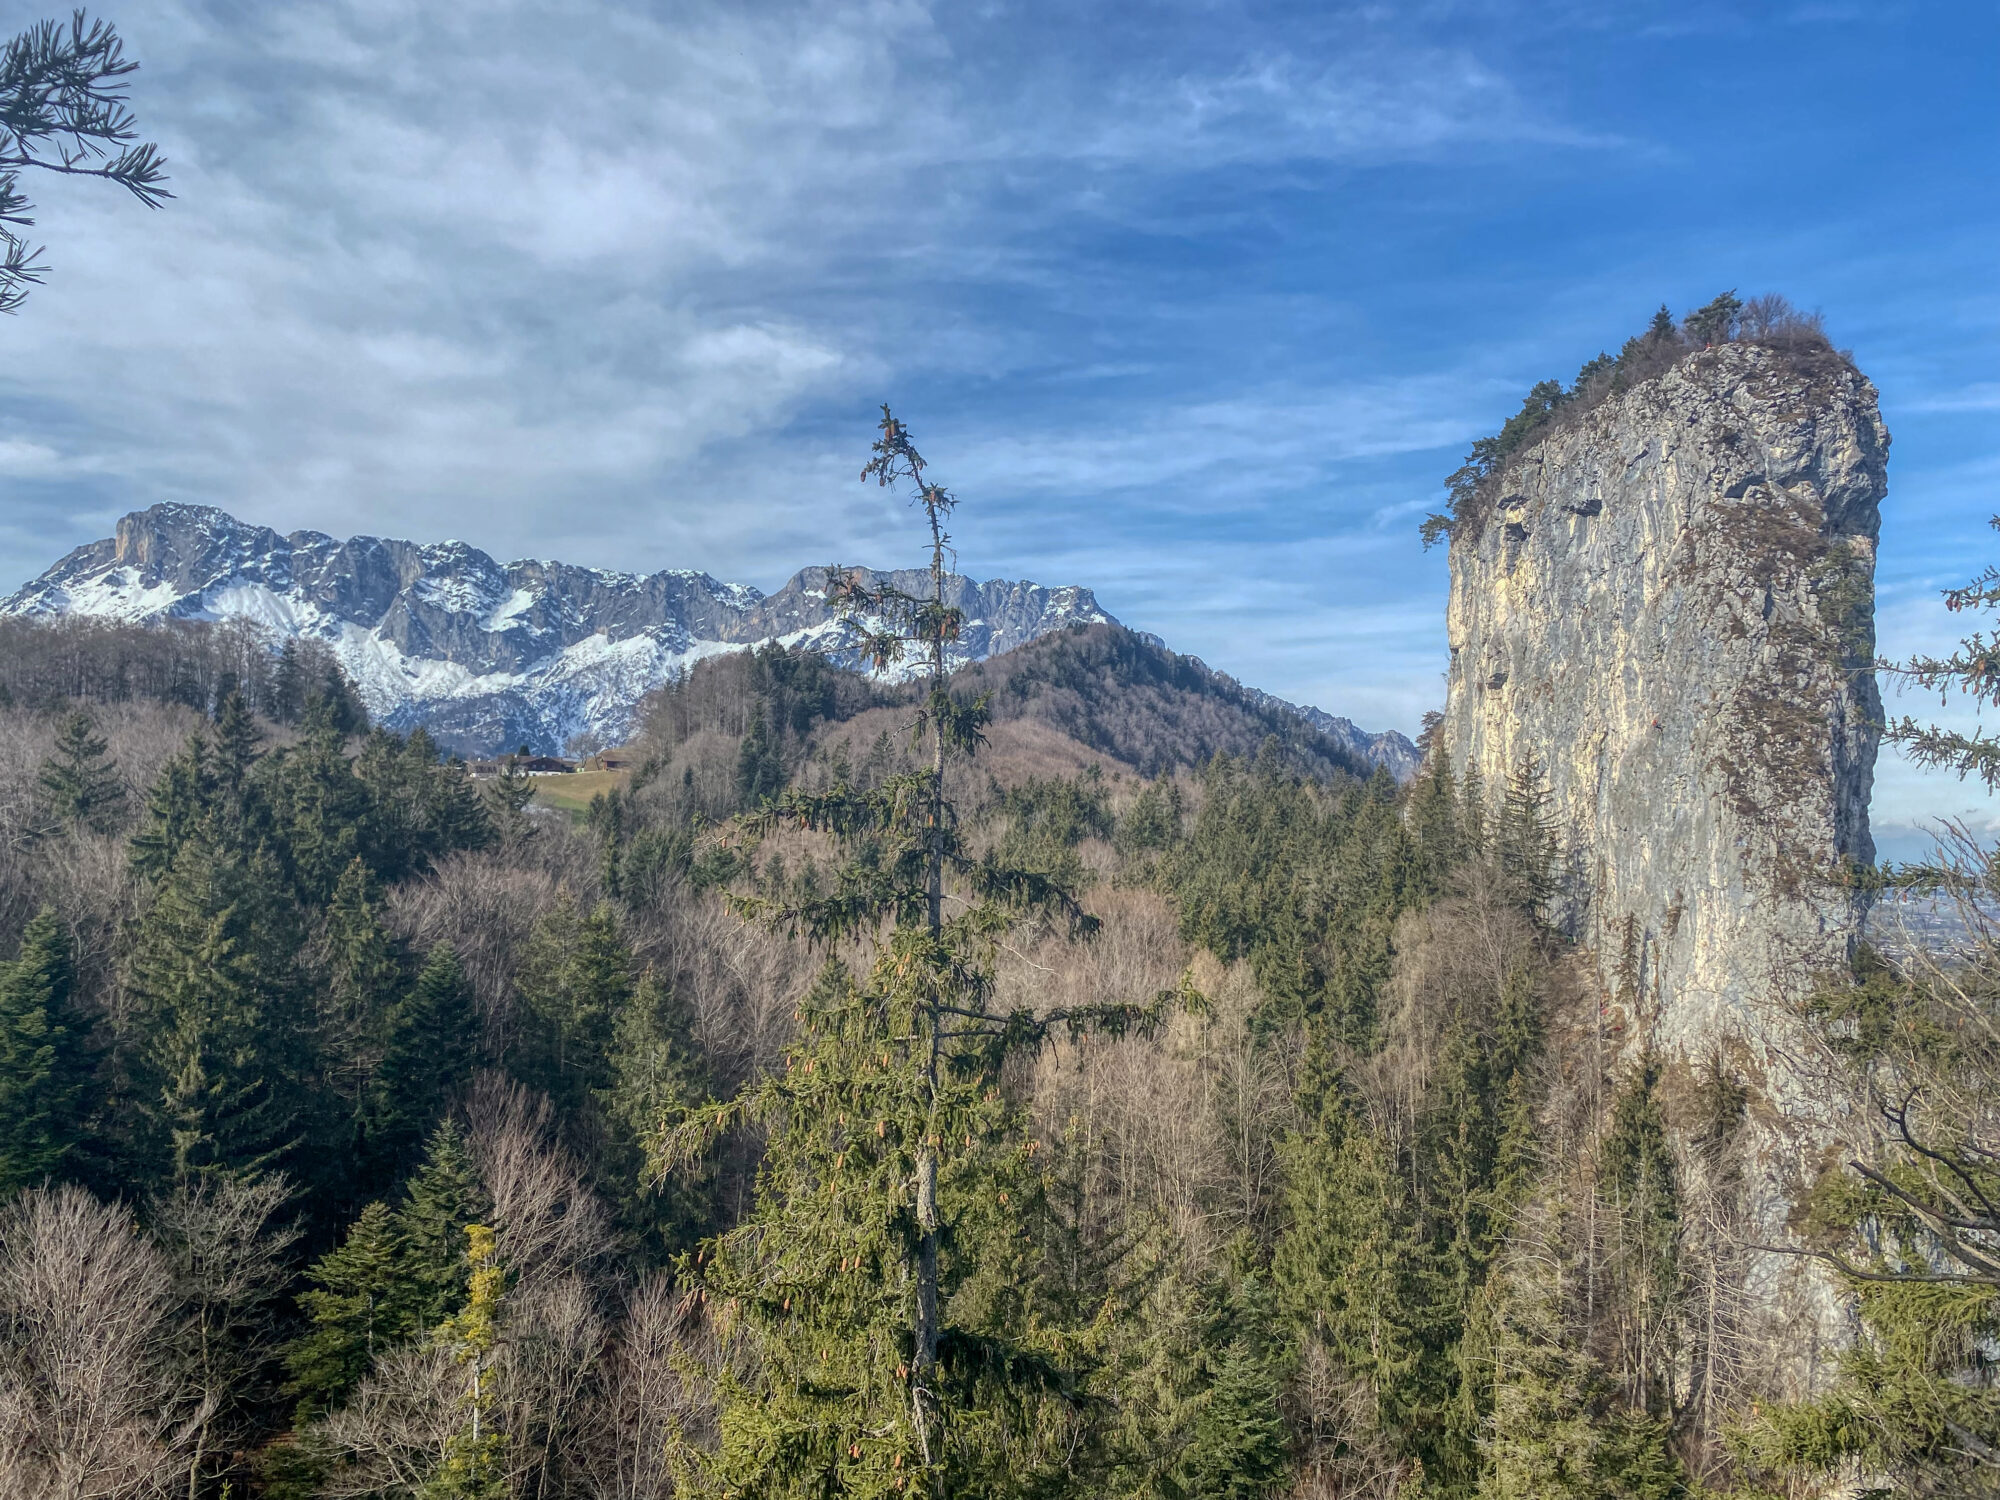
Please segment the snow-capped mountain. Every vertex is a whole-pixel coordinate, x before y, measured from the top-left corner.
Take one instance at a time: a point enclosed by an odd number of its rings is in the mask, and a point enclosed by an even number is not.
[[[524,743],[551,750],[582,730],[614,742],[625,732],[639,697],[705,656],[771,642],[806,645],[856,666],[853,629],[825,603],[823,568],[804,569],[773,595],[683,569],[641,576],[531,559],[504,564],[462,541],[426,545],[364,536],[341,540],[311,530],[282,534],[201,505],[161,504],[122,518],[113,537],[81,547],[0,603],[0,612],[33,615],[79,614],[139,622],[171,617],[211,620],[248,617],[280,636],[312,637],[333,648],[377,722],[403,729],[422,723],[445,745],[472,754]],[[1071,623],[1112,622],[1087,589],[953,577],[947,589],[968,620],[959,649],[968,661],[1004,651]],[[914,591],[925,575],[897,571],[881,577]]]
[[[854,631],[825,602],[825,569],[805,568],[772,595],[683,569],[636,575],[533,559],[503,564],[462,541],[422,544],[363,536],[342,540],[310,530],[284,535],[203,505],[160,504],[120,519],[114,537],[80,547],[0,603],[0,613],[37,616],[72,614],[129,620],[249,618],[273,634],[322,640],[342,662],[375,720],[397,730],[423,725],[447,748],[473,755],[522,744],[553,751],[581,731],[613,744],[627,732],[639,698],[704,657],[773,642],[818,650],[847,666],[862,667]],[[953,576],[946,590],[967,621],[956,653],[965,661],[984,659],[1073,624],[1116,623],[1087,589]],[[1319,710],[1298,709],[1315,727],[1404,776],[1407,739],[1367,735]],[[902,570],[868,575],[913,592],[927,585],[927,574]]]

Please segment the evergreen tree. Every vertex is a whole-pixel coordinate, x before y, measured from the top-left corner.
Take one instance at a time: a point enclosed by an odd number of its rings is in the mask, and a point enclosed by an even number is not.
[[[499,774],[485,781],[479,791],[486,816],[496,838],[507,847],[514,847],[533,832],[526,810],[535,797],[534,779],[519,769],[514,758],[510,757],[501,762]]]
[[[1675,1304],[1680,1290],[1680,1210],[1674,1167],[1658,1091],[1660,1063],[1649,1051],[1615,1097],[1610,1129],[1602,1145],[1597,1190],[1610,1224],[1610,1263],[1626,1402],[1635,1409],[1659,1415],[1672,1407],[1672,1375],[1677,1361]]]
[[[1549,795],[1541,766],[1531,757],[1524,759],[1510,775],[1493,832],[1495,860],[1506,897],[1532,917],[1543,918],[1556,892],[1558,842],[1555,823],[1549,809]]]
[[[388,1018],[383,1056],[370,1084],[367,1112],[368,1150],[379,1172],[391,1173],[407,1161],[426,1138],[454,1091],[469,1078],[475,1060],[476,1024],[469,987],[454,948],[441,943],[431,951],[413,987]]]
[[[689,1006],[649,969],[633,988],[616,1021],[610,1049],[613,1077],[601,1100],[616,1135],[615,1191],[625,1204],[628,1223],[651,1233],[657,1241],[676,1250],[684,1248],[690,1236],[705,1227],[710,1216],[710,1186],[698,1163],[691,1162],[659,1183],[650,1199],[639,1197],[645,1185],[644,1147],[663,1123],[711,1096],[712,1081],[693,1036],[693,1018]]]
[[[1292,1466],[1290,1435],[1281,1410],[1290,1363],[1278,1332],[1270,1280],[1249,1237],[1240,1235],[1227,1246],[1220,1273],[1189,1295],[1176,1289],[1177,1276],[1164,1277],[1154,1297],[1132,1311],[1143,1319],[1146,1362],[1122,1388],[1142,1398],[1129,1401],[1124,1463],[1126,1481],[1139,1493],[1201,1500],[1257,1500],[1278,1493]]]
[[[1433,1301],[1421,1283],[1424,1265],[1406,1187],[1381,1141],[1336,1098],[1327,1103],[1314,1127],[1283,1142],[1287,1225],[1272,1254],[1276,1304],[1301,1347],[1316,1345],[1337,1372],[1371,1390],[1376,1408],[1373,1426],[1390,1436],[1404,1455],[1418,1456],[1434,1437],[1438,1418],[1434,1394],[1426,1391],[1424,1310]]]
[[[328,659],[315,685],[307,694],[301,718],[309,727],[329,733],[343,741],[349,736],[367,732],[368,715],[352,685],[336,661]]]
[[[325,1254],[305,1273],[310,1286],[297,1300],[309,1326],[285,1351],[291,1393],[299,1398],[298,1424],[339,1405],[369,1371],[376,1356],[418,1332],[417,1306],[398,1223],[386,1204],[368,1203],[339,1246]]]
[[[1143,789],[1118,824],[1114,840],[1118,851],[1129,860],[1166,852],[1180,840],[1185,801],[1178,786],[1169,776],[1162,775]]]
[[[1069,1409],[1078,1371],[1063,1355],[1065,1331],[1018,1321],[1018,1302],[958,1301],[996,1245],[1012,1244],[1012,1195],[1022,1190],[1026,1157],[1019,1122],[1001,1087],[1006,1058],[1057,1025],[1131,1024],[1143,1018],[1123,1006],[1045,1017],[995,1015],[987,1009],[994,938],[1024,909],[1084,925],[1073,898],[1053,882],[968,855],[946,789],[946,763],[976,747],[985,706],[961,704],[946,692],[946,650],[963,621],[943,597],[950,494],[928,479],[905,429],[886,410],[868,477],[914,482],[932,538],[928,593],[869,587],[847,570],[829,569],[828,597],[852,619],[888,621],[863,647],[884,665],[913,644],[923,651],[930,685],[920,724],[930,763],[869,790],[787,791],[749,825],[752,832],[787,824],[836,840],[846,857],[827,894],[792,903],[739,895],[739,909],[824,944],[873,938],[876,958],[863,979],[829,963],[804,1001],[784,1066],[728,1105],[700,1105],[660,1139],[656,1174],[694,1158],[730,1120],[757,1121],[769,1134],[750,1219],[684,1264],[755,1352],[754,1375],[724,1380],[720,1452],[711,1460],[685,1450],[699,1482],[738,1496],[1061,1493],[1069,1484],[1062,1445],[1047,1442]],[[962,897],[947,914],[947,884]]]
[[[1710,346],[1725,343],[1735,337],[1744,304],[1732,290],[1721,294],[1686,316],[1682,325],[1688,338],[1698,345]]]
[[[365,1112],[371,1078],[380,1064],[389,1026],[389,1012],[403,983],[403,965],[393,941],[383,926],[366,869],[357,856],[342,872],[324,914],[319,953],[325,979],[319,994],[318,1038],[324,1072],[347,1108],[349,1120],[356,1123]]]
[[[62,1171],[81,1134],[80,1107],[86,1072],[84,1041],[69,1007],[73,976],[70,937],[46,908],[25,927],[16,960],[0,965],[0,1197],[43,1181]]]
[[[736,794],[739,807],[756,808],[782,791],[786,778],[779,747],[768,725],[763,704],[760,700],[740,747],[736,775]]]
[[[1531,1233],[1519,1241],[1498,1287],[1493,1379],[1495,1408],[1485,1445],[1485,1464],[1477,1490],[1479,1500],[1678,1500],[1687,1494],[1684,1477],[1667,1444],[1666,1422],[1616,1406],[1612,1384],[1597,1361],[1582,1349],[1559,1302],[1557,1287],[1563,1282],[1548,1258],[1562,1254],[1554,1237],[1543,1239]]]
[[[214,717],[214,768],[219,783],[226,793],[239,793],[245,786],[251,772],[261,754],[262,733],[241,694],[231,690],[219,698]]]
[[[148,793],[141,825],[132,842],[132,865],[139,874],[150,881],[157,881],[171,869],[183,848],[213,811],[215,796],[215,776],[206,740],[199,734],[190,737],[181,752],[169,759]]]
[[[613,907],[603,902],[586,915],[567,892],[532,932],[515,982],[531,1024],[521,1046],[517,1067],[524,1078],[567,1108],[578,1108],[611,1083],[610,1045],[614,1023],[633,992],[632,960]]]
[[[471,1160],[464,1132],[449,1118],[431,1133],[423,1164],[411,1178],[395,1219],[405,1252],[415,1320],[423,1328],[435,1327],[463,1304],[469,1271],[463,1252],[466,1227],[485,1218],[491,1210]]]
[[[53,752],[42,764],[37,779],[37,793],[44,819],[50,827],[73,827],[104,833],[112,831],[124,806],[125,788],[114,764],[109,760],[107,743],[97,732],[89,714],[79,709],[66,714],[59,723]]]
[[[307,677],[297,639],[289,636],[283,643],[272,678],[270,711],[273,718],[284,724],[295,724],[302,714],[307,694]]]
[[[163,1153],[176,1175],[217,1170],[246,1171],[265,1166],[292,1143],[304,1071],[291,1051],[298,1039],[288,1026],[292,958],[299,945],[271,894],[275,872],[229,858],[202,827],[183,846],[139,923],[124,980],[130,1004],[134,1067],[142,1085],[138,1105],[150,1126],[153,1149]]]
[[[310,719],[299,741],[271,758],[260,779],[273,828],[291,867],[300,900],[315,907],[331,900],[344,872],[361,855],[369,807],[368,790],[356,775],[341,738],[323,719]]]

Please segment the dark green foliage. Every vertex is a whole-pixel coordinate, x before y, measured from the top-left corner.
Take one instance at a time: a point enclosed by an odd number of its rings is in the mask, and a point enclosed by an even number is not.
[[[382,924],[371,879],[358,856],[342,871],[324,915],[319,957],[323,980],[319,988],[318,1044],[324,1077],[346,1105],[348,1118],[357,1123],[385,1042],[388,1012],[405,981],[404,967],[400,953]]]
[[[1447,512],[1427,516],[1419,531],[1427,548],[1461,530],[1474,535],[1483,527],[1498,496],[1494,486],[1508,463],[1564,422],[1576,419],[1615,395],[1661,373],[1692,352],[1742,338],[1775,348],[1813,354],[1830,349],[1816,315],[1800,315],[1778,296],[1760,297],[1746,304],[1727,291],[1690,314],[1680,326],[1663,304],[1643,334],[1627,340],[1616,357],[1601,353],[1584,364],[1568,389],[1559,380],[1544,380],[1533,385],[1520,411],[1506,421],[1499,433],[1475,441],[1462,466],[1447,478]]]
[[[1681,328],[1689,340],[1700,346],[1710,346],[1727,342],[1735,337],[1739,328],[1739,317],[1745,305],[1731,289],[1687,315]]]
[[[1530,756],[1511,773],[1492,830],[1492,845],[1504,898],[1532,917],[1546,916],[1548,905],[1557,888],[1558,839],[1555,823],[1549,811],[1549,796],[1541,767]]]
[[[433,739],[420,727],[404,739],[380,730],[368,734],[353,762],[353,774],[365,790],[367,805],[362,827],[363,849],[372,875],[381,882],[394,882],[424,871],[445,854],[488,847],[496,833],[485,805],[459,761],[443,759]]]
[[[1162,862],[1160,880],[1179,905],[1183,936],[1228,960],[1247,957],[1272,1004],[1293,1017],[1327,1011],[1332,1028],[1356,1041],[1373,1032],[1378,985],[1387,976],[1389,932],[1396,915],[1425,896],[1421,866],[1390,781],[1311,783],[1269,765],[1248,773],[1236,762],[1218,758],[1203,776],[1207,799],[1182,845]]]
[[[283,724],[297,723],[303,712],[308,693],[307,674],[297,638],[288,637],[281,646],[279,659],[273,672],[268,710],[272,718]]]
[[[714,1488],[738,1495],[1062,1494],[1082,1487],[1073,1435],[1081,1412],[1085,1330],[1032,1317],[1035,1299],[1000,1267],[1035,1258],[1017,1223],[1035,1188],[1022,1121],[1004,1089],[1004,1067],[1058,1027],[1128,1027],[1154,1018],[1119,1004],[1037,1015],[989,1010],[996,938],[1025,918],[1062,921],[1081,934],[1095,929],[1060,878],[969,856],[947,791],[946,766],[980,744],[988,702],[946,692],[946,648],[962,622],[942,591],[950,494],[928,480],[904,429],[886,411],[869,476],[914,482],[931,534],[930,592],[914,596],[843,569],[828,570],[828,595],[866,630],[866,649],[882,664],[921,649],[929,672],[920,730],[929,765],[864,790],[840,783],[819,795],[788,790],[746,833],[787,825],[828,840],[839,859],[824,893],[788,903],[766,895],[738,896],[740,909],[827,946],[861,939],[875,950],[865,979],[830,961],[805,1001],[782,1070],[756,1082],[731,1105],[699,1105],[659,1139],[655,1167],[664,1176],[694,1158],[729,1120],[755,1121],[768,1132],[752,1216],[683,1264],[749,1347],[754,1374],[723,1376],[720,1453],[694,1461]]]
[[[290,1147],[296,1136],[303,1081],[296,1014],[294,961],[300,946],[290,913],[272,893],[283,885],[266,859],[235,857],[199,826],[159,882],[138,928],[124,981],[130,1005],[130,1051],[147,1151],[176,1175],[217,1170],[246,1171],[268,1166]]]
[[[366,1116],[366,1154],[379,1181],[408,1165],[459,1088],[469,1079],[475,1060],[477,1022],[462,967],[451,945],[441,944],[430,952],[413,986],[387,1015],[381,1061],[368,1085]]]
[[[418,1331],[416,1293],[408,1275],[407,1254],[396,1220],[386,1204],[370,1203],[349,1229],[341,1245],[321,1257],[305,1275],[310,1287],[297,1299],[310,1328],[287,1348],[285,1358],[292,1393],[300,1399],[299,1422],[337,1406],[369,1371],[376,1356]]]
[[[1407,1457],[1434,1441],[1439,1402],[1429,1383],[1427,1348],[1435,1341],[1425,1323],[1428,1294],[1419,1230],[1405,1180],[1384,1143],[1335,1101],[1323,1112],[1317,1128],[1285,1142],[1287,1228],[1276,1246],[1273,1268],[1278,1307],[1307,1357],[1322,1356],[1342,1379],[1358,1382],[1371,1392],[1375,1426]],[[1323,1436],[1340,1444],[1364,1434],[1337,1432]]]
[[[464,1253],[466,1225],[486,1222],[491,1210],[470,1157],[466,1137],[455,1121],[448,1119],[431,1133],[423,1163],[411,1178],[396,1218],[415,1327],[433,1328],[463,1305],[469,1270]]]
[[[736,794],[739,805],[748,808],[760,806],[782,790],[786,779],[784,765],[762,709],[761,704],[740,747],[736,776]]]
[[[82,1110],[88,1077],[87,1039],[71,1005],[73,970],[70,938],[51,912],[44,910],[24,930],[17,958],[0,966],[0,1198],[64,1172],[83,1132]]]
[[[696,1234],[707,1228],[713,1215],[711,1175],[699,1161],[683,1164],[647,1190],[644,1148],[664,1123],[710,1097],[714,1083],[693,1036],[693,1015],[684,1000],[650,971],[641,976],[617,1016],[611,1040],[612,1080],[600,1099],[616,1140],[610,1152],[615,1197],[623,1204],[628,1229],[652,1239],[655,1251],[683,1251]]]
[[[1149,784],[1134,801],[1116,827],[1114,841],[1119,853],[1129,859],[1165,853],[1178,843],[1182,835],[1184,800],[1178,785],[1169,777],[1162,776]]]
[[[287,854],[301,900],[316,905],[328,901],[344,871],[363,855],[369,801],[368,790],[356,776],[340,736],[329,728],[311,724],[298,743],[273,757],[261,780],[273,827]]]
[[[132,866],[144,878],[157,880],[171,868],[183,847],[208,816],[215,791],[207,741],[197,735],[166,764],[148,793],[141,827],[132,840]]]
[[[516,981],[526,1021],[514,1068],[521,1077],[569,1108],[579,1107],[612,1082],[610,1048],[613,1028],[632,993],[634,978],[631,955],[623,940],[615,908],[603,902],[586,914],[568,894],[535,926]]]
[[[53,752],[42,764],[37,780],[37,794],[48,823],[55,828],[74,827],[101,833],[109,832],[117,825],[125,800],[125,787],[107,753],[108,748],[88,713],[78,710],[65,715],[59,723]]]
[[[1676,1349],[1672,1342],[1674,1301],[1679,1292],[1680,1204],[1666,1124],[1658,1096],[1660,1063],[1647,1053],[1614,1101],[1611,1125],[1602,1145],[1597,1191],[1610,1225],[1608,1244],[1612,1288],[1622,1312],[1619,1330],[1626,1400],[1635,1409],[1656,1414],[1671,1408]]]
[[[1511,1267],[1497,1290],[1497,1330],[1493,1358],[1494,1413],[1485,1438],[1485,1466],[1476,1489],[1479,1500],[1678,1500],[1689,1491],[1668,1444],[1668,1426],[1663,1421],[1616,1405],[1613,1385],[1595,1360],[1580,1349],[1576,1331],[1567,1324],[1547,1264],[1535,1265],[1525,1256]]]
[[[1074,849],[1087,838],[1108,838],[1115,829],[1101,772],[1094,766],[1077,778],[1030,778],[1017,787],[1000,793],[997,811],[1007,825],[994,853],[999,864],[1010,869],[1035,872],[1057,880],[1070,889],[1081,889],[1089,882]]]
[[[308,690],[301,720],[310,728],[324,730],[342,738],[367,732],[369,725],[367,713],[353,686],[337,663],[329,659],[323,666],[317,682]]]

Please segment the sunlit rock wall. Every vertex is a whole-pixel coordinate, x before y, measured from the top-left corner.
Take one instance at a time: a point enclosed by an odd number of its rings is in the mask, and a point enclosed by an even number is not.
[[[1484,517],[1458,522],[1450,545],[1449,695],[1442,740],[1456,768],[1476,766],[1492,791],[1530,759],[1546,778],[1564,847],[1560,923],[1594,953],[1616,1029],[1692,1058],[1729,1046],[1779,1103],[1789,1087],[1771,1061],[1769,1013],[1847,957],[1866,907],[1847,874],[1874,857],[1867,813],[1882,710],[1873,676],[1873,573],[1889,441],[1871,384],[1837,355],[1730,345],[1704,352],[1610,401],[1517,457],[1500,476]]]

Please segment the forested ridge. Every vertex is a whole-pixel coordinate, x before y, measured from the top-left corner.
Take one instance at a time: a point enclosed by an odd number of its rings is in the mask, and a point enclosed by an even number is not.
[[[1489,787],[1431,753],[1408,787],[1119,631],[1090,630],[897,690],[778,649],[711,662],[649,700],[632,778],[577,821],[536,804],[529,777],[475,783],[426,739],[370,729],[330,661],[261,660],[180,626],[174,636],[26,637],[0,717],[0,925],[0,1490],[26,1495],[515,1496],[1794,1496],[1853,1475],[1910,1495],[1992,1490],[1992,1157],[1983,1153],[1990,1003],[1962,969],[1893,968],[1868,952],[1803,1015],[1829,1090],[1875,1124],[1869,1178],[1835,1160],[1800,1190],[1799,1245],[1831,1257],[1865,1320],[1851,1350],[1801,1354],[1749,1284],[1754,1083],[1739,1056],[1653,1057],[1637,978],[1606,997],[1544,920],[1558,841],[1533,764]],[[856,597],[905,629],[878,650],[935,649],[954,624],[932,599]],[[1815,1400],[1777,1399],[1801,1356],[1827,1362]],[[1975,900],[1989,875],[1930,874]]]

